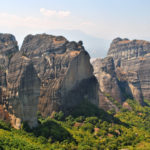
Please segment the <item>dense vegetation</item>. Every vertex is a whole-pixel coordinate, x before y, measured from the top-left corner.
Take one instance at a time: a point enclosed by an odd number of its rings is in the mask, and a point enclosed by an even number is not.
[[[149,103],[145,106],[141,106],[133,100],[127,100],[127,102],[130,106],[130,109],[121,109],[121,111],[116,114],[112,114],[111,112],[105,112],[102,110],[87,102],[82,103],[78,108],[73,109],[69,116],[64,116],[63,112],[55,113],[50,117],[44,119],[38,113],[39,119],[39,126],[36,128],[31,130],[26,123],[23,124],[21,130],[16,130],[10,127],[10,125],[1,121],[0,124],[0,149],[4,149],[8,150],[11,149],[34,150],[77,150],[108,150],[127,149],[131,150],[135,149],[140,150],[144,149],[146,150],[150,149],[150,110]]]

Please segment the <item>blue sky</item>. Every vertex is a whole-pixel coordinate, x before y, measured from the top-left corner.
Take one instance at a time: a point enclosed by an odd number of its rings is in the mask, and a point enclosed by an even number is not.
[[[24,38],[28,34],[45,33],[51,34],[62,35],[66,36],[70,40],[83,40],[85,46],[92,58],[99,57],[105,57],[110,43],[113,38],[119,37],[133,39],[141,39],[150,40],[150,0],[24,0],[26,1],[20,0],[6,0],[1,2],[0,9],[0,32],[5,33],[11,33],[15,35],[18,41],[20,46]]]

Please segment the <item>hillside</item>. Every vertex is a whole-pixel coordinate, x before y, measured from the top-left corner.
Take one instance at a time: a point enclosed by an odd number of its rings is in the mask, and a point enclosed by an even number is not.
[[[112,41],[107,57],[103,59],[98,59],[93,62],[93,68],[90,62],[90,57],[87,51],[84,49],[82,41],[77,42],[69,41],[64,37],[44,34],[30,35],[26,36],[20,50],[17,45],[17,42],[14,36],[9,34],[0,34],[0,60],[1,64],[0,69],[0,119],[6,122],[0,121],[0,149],[23,149],[28,150],[32,149],[75,150],[99,150],[142,149],[149,149],[150,145],[150,132],[149,128],[150,124],[150,102],[148,97],[149,93],[149,50],[149,42],[136,40],[132,41],[125,39],[118,38]]]
[[[113,116],[112,112],[107,113],[91,104],[89,102],[85,102],[80,105],[80,108],[76,108],[70,116],[64,116],[62,112],[57,113],[53,114],[52,118],[42,119],[39,113],[39,127],[30,130],[26,123],[22,124],[22,130],[17,130],[12,128],[4,122],[0,122],[0,149],[14,149],[35,150],[39,149],[44,150],[48,149],[57,150],[99,150],[97,149],[106,150],[117,150],[121,149],[136,150],[140,150],[144,149],[148,150],[150,146],[150,128],[149,130],[150,122],[150,109],[149,105],[144,107],[132,100],[127,100],[128,103],[131,109],[123,109],[119,112]]]

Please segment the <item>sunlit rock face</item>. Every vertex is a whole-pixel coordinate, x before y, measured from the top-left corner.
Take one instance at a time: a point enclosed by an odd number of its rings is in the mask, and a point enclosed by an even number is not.
[[[150,64],[149,66],[150,58],[150,42],[141,40],[135,40],[131,41],[127,39],[123,39],[117,40],[118,38],[112,42],[112,43],[108,53],[108,56],[112,56],[115,62],[116,68],[116,69],[120,68],[121,71],[119,72],[123,72],[127,74],[128,79],[130,83],[130,85],[129,85],[133,94],[136,99],[140,99],[140,97],[146,99],[150,100],[150,74],[149,76],[150,70]]]
[[[145,41],[141,40],[135,40],[131,41],[128,39],[115,38],[112,42],[109,49],[107,57],[103,59],[98,59],[93,62],[94,72],[99,82],[101,94],[103,97],[99,100],[102,101],[100,105],[104,104],[107,108],[108,106],[103,102],[108,101],[108,94],[117,101],[122,104],[126,98],[132,98],[136,100],[141,104],[143,105],[143,99],[147,99],[150,100],[150,64],[149,66],[150,60],[150,42]],[[100,106],[103,107],[105,106]]]
[[[125,39],[117,38],[113,40],[111,44],[108,52],[108,56],[112,56],[113,57],[115,61],[120,60],[128,60],[138,58],[150,53],[150,42],[145,41],[141,40],[132,40],[132,41],[128,39]]]
[[[115,111],[117,111],[119,110],[109,99],[110,96],[115,100],[119,102],[121,105],[124,98],[121,91],[119,84],[119,80],[118,79],[115,71],[115,67],[114,62],[112,57],[107,57],[103,59],[96,59],[93,63],[94,69],[94,73],[99,83],[99,91],[100,95],[99,102],[99,107],[104,109],[106,110],[115,109]]]
[[[46,116],[50,115],[53,111],[57,111],[61,110],[68,111],[79,104],[85,99],[86,99],[97,105],[99,104],[98,97],[98,86],[97,81],[93,74],[93,69],[90,63],[89,58],[90,60],[89,54],[85,50],[83,46],[81,41],[77,43],[75,42],[70,42],[62,36],[55,36],[44,34],[39,35],[28,35],[25,39],[22,46],[21,51],[22,55],[25,55],[28,59],[32,59],[33,64],[38,76],[41,80],[40,91],[40,95],[38,108],[42,115]]]
[[[0,119],[6,120],[11,122],[12,126],[18,129],[20,128],[23,122],[27,122],[31,128],[37,126],[37,110],[44,116],[48,116],[54,111],[58,111],[62,110],[68,113],[74,107],[80,104],[82,101],[87,100],[94,104],[99,105],[99,95],[98,91],[99,89],[97,80],[93,74],[93,69],[90,63],[90,59],[89,55],[85,50],[80,40],[78,43],[74,42],[70,42],[62,36],[55,36],[44,34],[33,35],[29,35],[25,38],[22,46],[20,52],[18,49],[17,43],[14,36],[9,34],[0,34],[0,102]]]
[[[21,127],[21,123],[24,122],[28,122],[29,126],[33,127],[37,125],[37,119],[36,114],[37,112],[38,98],[40,94],[40,81],[34,68],[31,60],[21,55],[21,54],[18,49],[17,42],[14,36],[9,34],[0,34],[0,118],[4,120],[9,121],[11,122],[12,126],[18,129]]]

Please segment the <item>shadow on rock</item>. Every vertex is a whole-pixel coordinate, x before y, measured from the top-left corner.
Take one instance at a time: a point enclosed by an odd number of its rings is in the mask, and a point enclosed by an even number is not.
[[[129,125],[121,121],[117,118],[113,116],[114,115],[108,113],[102,109],[99,108],[93,104],[92,104],[88,101],[84,100],[86,101],[84,101],[77,107],[69,110],[71,111],[69,113],[75,118],[79,117],[80,116],[91,117],[95,116],[99,118],[100,120],[109,122],[110,123],[114,123],[125,126],[125,127],[129,127]]]

